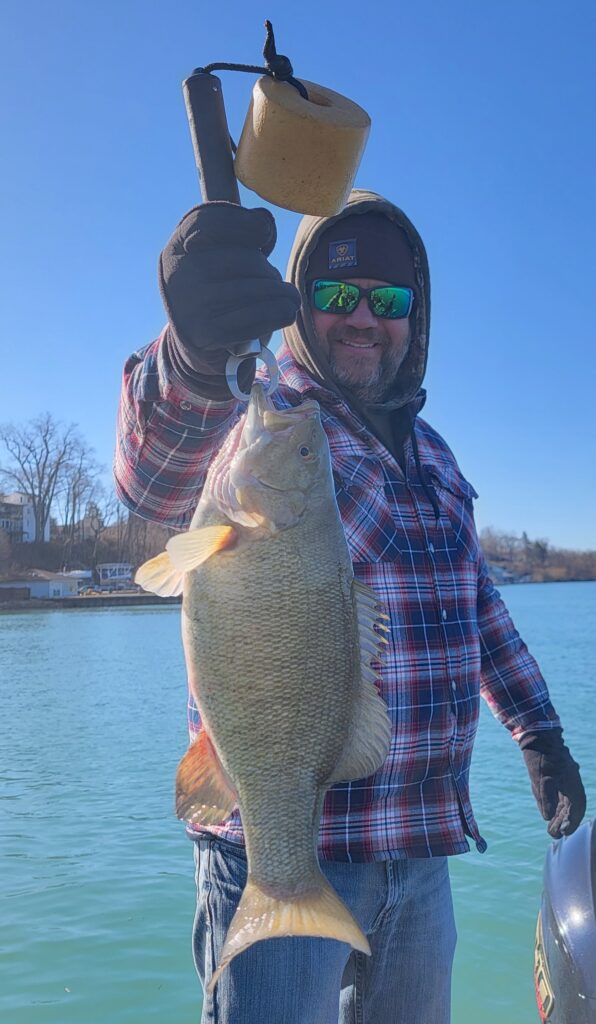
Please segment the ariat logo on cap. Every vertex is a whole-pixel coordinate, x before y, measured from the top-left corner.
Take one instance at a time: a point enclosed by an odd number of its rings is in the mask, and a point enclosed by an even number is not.
[[[329,243],[329,249],[328,270],[335,270],[357,266],[357,239],[349,239],[335,242]]]

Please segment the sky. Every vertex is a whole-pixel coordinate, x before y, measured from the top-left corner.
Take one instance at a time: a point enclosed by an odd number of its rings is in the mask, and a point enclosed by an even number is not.
[[[273,22],[279,52],[290,56],[296,76],[338,91],[366,108],[372,119],[371,133],[355,184],[379,192],[404,209],[425,240],[431,267],[432,317],[425,417],[447,438],[463,472],[478,491],[477,525],[547,539],[553,546],[596,549],[596,334],[594,323],[596,264],[596,146],[594,128],[596,8],[592,0],[575,0],[564,9],[552,0],[423,0],[408,4],[371,0],[365,4],[230,0],[225,4],[147,0],[105,0],[100,4],[31,1],[5,6],[0,54],[0,226],[1,356],[0,421],[21,424],[47,409],[64,423],[75,422],[107,468],[111,464],[120,378],[126,356],[154,339],[165,321],[155,274],[159,254],[183,213],[201,199],[180,85],[194,67],[219,60],[261,64],[265,17]],[[231,134],[239,138],[256,75],[220,72]],[[275,208],[279,240],[271,260],[284,272],[300,215]],[[264,205],[257,195],[240,189],[245,206]]]

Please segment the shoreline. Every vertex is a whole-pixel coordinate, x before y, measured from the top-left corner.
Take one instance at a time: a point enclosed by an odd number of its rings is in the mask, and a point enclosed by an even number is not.
[[[81,609],[115,607],[167,605],[180,605],[182,600],[181,596],[167,597],[162,597],[152,594],[123,593],[119,594],[112,593],[103,595],[76,596],[59,598],[32,598],[20,601],[9,601],[0,603],[0,613],[19,611],[32,611],[60,609]]]
[[[31,598],[27,600],[0,602],[0,614],[14,612],[65,609],[82,609],[116,607],[181,605],[183,596],[163,597],[150,593],[122,592],[124,593],[99,594],[58,598]],[[570,579],[566,580],[535,580],[513,581],[497,584],[497,588],[512,586],[527,586],[541,584],[572,583],[587,583],[596,582],[592,579]]]

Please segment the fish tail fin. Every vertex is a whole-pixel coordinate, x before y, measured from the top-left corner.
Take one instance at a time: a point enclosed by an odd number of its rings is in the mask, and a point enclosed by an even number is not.
[[[331,938],[348,944],[370,956],[371,952],[368,940],[348,909],[322,874],[317,879],[314,887],[306,893],[287,899],[275,897],[265,892],[249,874],[246,886],[227,934],[219,963],[207,987],[207,992],[212,993],[223,971],[234,957],[259,940],[292,936],[306,936]]]

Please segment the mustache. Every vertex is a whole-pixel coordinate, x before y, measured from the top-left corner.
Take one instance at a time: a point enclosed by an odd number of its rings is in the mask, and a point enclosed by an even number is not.
[[[385,333],[382,329],[376,328],[359,329],[346,325],[339,324],[335,327],[331,327],[328,332],[328,340],[332,342],[338,341],[343,339],[356,342],[361,341],[365,341],[368,343],[376,343],[382,345],[386,345],[386,337]]]

